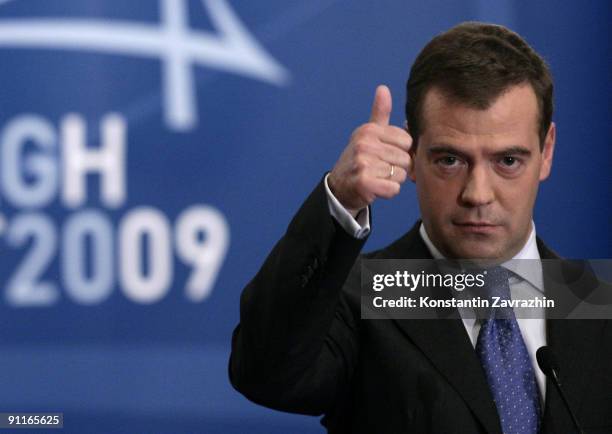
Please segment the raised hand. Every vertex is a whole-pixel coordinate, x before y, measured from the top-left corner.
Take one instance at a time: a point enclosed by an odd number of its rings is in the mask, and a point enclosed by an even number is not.
[[[380,85],[376,90],[369,122],[358,127],[352,134],[349,142],[336,163],[328,179],[329,187],[334,195],[344,207],[353,212],[366,207],[379,197],[389,199],[399,194],[401,184],[405,181],[412,162],[409,152],[412,142],[411,136],[403,129],[395,126],[389,125],[392,108],[392,98],[388,86]]]

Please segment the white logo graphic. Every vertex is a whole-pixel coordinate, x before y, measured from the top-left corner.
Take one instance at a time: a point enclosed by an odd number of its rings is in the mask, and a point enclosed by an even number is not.
[[[187,7],[185,0],[160,0],[161,23],[157,26],[147,24],[93,19],[22,19],[0,20],[0,46],[32,48],[66,49],[107,53],[140,57],[159,58],[163,66],[163,91],[165,120],[169,128],[180,131],[188,131],[197,124],[197,110],[192,66],[196,64],[247,76],[277,85],[287,84],[289,73],[265,51],[239,20],[225,0],[201,0],[218,34],[191,30],[188,26]]]

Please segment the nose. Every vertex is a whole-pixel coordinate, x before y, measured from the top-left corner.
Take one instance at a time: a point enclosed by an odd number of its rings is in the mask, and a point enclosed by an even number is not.
[[[491,180],[487,172],[485,167],[473,166],[471,170],[468,173],[461,195],[462,202],[467,206],[475,207],[489,204],[494,201],[495,197],[494,191],[491,184]]]

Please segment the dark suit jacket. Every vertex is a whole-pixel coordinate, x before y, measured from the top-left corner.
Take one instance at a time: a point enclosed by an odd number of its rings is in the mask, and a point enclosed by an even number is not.
[[[329,214],[324,187],[321,182],[311,194],[291,222],[286,233],[275,246],[258,273],[242,292],[239,324],[233,335],[229,372],[233,386],[253,402],[279,410],[314,415],[324,415],[322,423],[330,433],[501,433],[498,415],[479,361],[460,318],[439,320],[360,320],[360,291],[359,254],[364,242],[348,235]],[[547,343],[559,359],[561,380],[578,418],[588,433],[612,433],[612,324],[606,320],[547,320]],[[432,258],[419,235],[418,224],[404,236],[384,249],[365,256],[369,258]],[[556,390],[548,381],[543,421],[545,433],[573,433],[572,424]],[[542,258],[556,258],[554,254],[538,239],[538,247]]]

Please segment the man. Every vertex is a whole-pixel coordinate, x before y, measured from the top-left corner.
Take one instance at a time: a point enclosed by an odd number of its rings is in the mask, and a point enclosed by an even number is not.
[[[430,258],[483,259],[501,263],[499,284],[511,293],[523,286],[542,293],[549,284],[542,272],[535,278],[507,272],[504,266],[511,259],[549,259],[557,256],[536,236],[532,216],[539,183],[550,174],[555,143],[555,126],[552,122],[552,80],[545,62],[517,35],[502,26],[466,22],[432,39],[414,62],[407,85],[406,130],[389,125],[392,100],[388,87],[377,87],[369,122],[357,128],[333,169],[308,197],[254,279],[245,287],[241,301],[241,321],[234,333],[229,371],[232,384],[252,401],[280,410],[324,416],[322,422],[330,433],[571,433],[575,428],[556,390],[546,380],[535,364],[535,352],[540,346],[549,345],[559,359],[561,379],[573,409],[587,432],[612,432],[612,380],[607,370],[612,359],[612,325],[607,321],[508,320],[476,321],[465,318],[438,320],[360,320],[360,252],[369,232],[371,204],[378,198],[393,198],[408,177],[416,184],[422,220],[395,243],[365,258]],[[499,365],[512,365],[512,371],[500,371]]]

